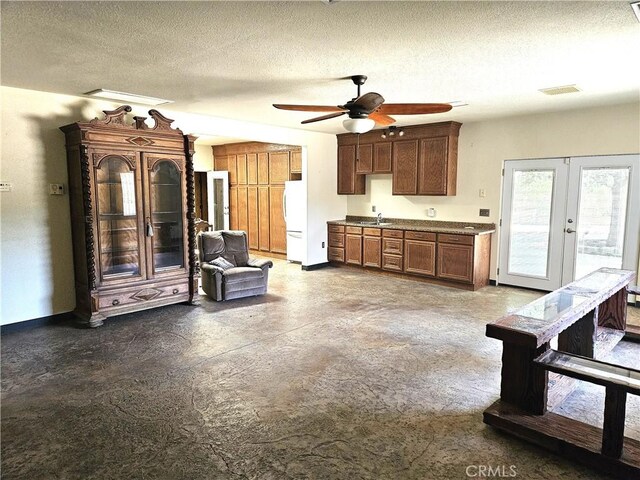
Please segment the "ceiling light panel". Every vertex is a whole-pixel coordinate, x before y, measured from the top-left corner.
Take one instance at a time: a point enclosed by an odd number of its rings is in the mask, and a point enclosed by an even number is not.
[[[156,106],[171,103],[174,101],[169,100],[146,96],[103,89],[97,89],[92,91],[84,93],[83,95],[127,102],[145,105]]]
[[[581,90],[575,85],[568,85],[566,86],[552,87],[538,90],[542,93],[549,95],[558,95],[572,93],[580,92]]]

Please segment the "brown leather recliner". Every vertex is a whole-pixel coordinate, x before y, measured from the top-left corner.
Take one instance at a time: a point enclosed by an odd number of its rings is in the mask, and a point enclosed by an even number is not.
[[[197,243],[203,289],[208,296],[219,301],[265,294],[267,290],[269,268],[273,266],[272,260],[250,258],[248,252],[247,237],[245,231],[228,231],[212,231],[202,232],[197,235]]]

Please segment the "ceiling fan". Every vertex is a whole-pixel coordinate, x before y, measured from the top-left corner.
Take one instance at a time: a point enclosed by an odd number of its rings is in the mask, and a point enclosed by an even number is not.
[[[343,105],[333,106],[273,104],[275,108],[286,110],[317,112],[332,112],[327,114],[302,121],[301,124],[306,124],[329,119],[348,114],[349,118],[343,122],[344,127],[352,133],[364,133],[372,129],[375,124],[386,126],[397,121],[389,115],[412,115],[442,113],[451,110],[452,106],[446,103],[406,103],[384,104],[384,99],[380,94],[372,92],[361,95],[360,89],[367,79],[366,75],[356,75],[349,77],[357,87],[357,96]]]

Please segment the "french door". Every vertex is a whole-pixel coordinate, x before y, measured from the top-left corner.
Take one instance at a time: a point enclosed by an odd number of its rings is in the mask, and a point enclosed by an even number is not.
[[[551,291],[601,267],[623,268],[636,271],[638,264],[638,238],[640,227],[640,155],[619,155],[615,156],[581,157],[530,160],[511,160],[504,163],[503,202],[500,239],[499,283]]]

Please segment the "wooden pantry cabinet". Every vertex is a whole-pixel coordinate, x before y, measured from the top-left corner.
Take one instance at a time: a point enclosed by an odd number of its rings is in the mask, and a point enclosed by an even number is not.
[[[249,249],[286,255],[286,228],[283,209],[284,182],[288,180],[301,180],[302,166],[301,147],[288,145],[270,144],[258,142],[244,142],[240,143],[213,146],[214,170],[225,170],[229,172],[230,194],[230,228],[247,231]]]
[[[191,302],[197,291],[195,250],[193,153],[195,137],[185,135],[178,129],[171,128],[172,120],[151,109],[149,114],[155,122],[153,127],[146,126],[145,117],[134,116],[131,124],[125,118],[132,108],[125,105],[111,111],[104,111],[105,118],[75,123],[61,127],[66,139],[74,262],[76,301],[75,315],[90,327],[100,326],[108,317],[180,302]]]
[[[404,134],[392,140],[381,138],[381,130],[374,130],[358,136],[354,134],[338,134],[338,194],[365,194],[366,174],[392,173],[392,195],[430,195],[447,196],[456,194],[458,137],[461,124],[456,122],[443,122],[439,123],[402,127]]]

